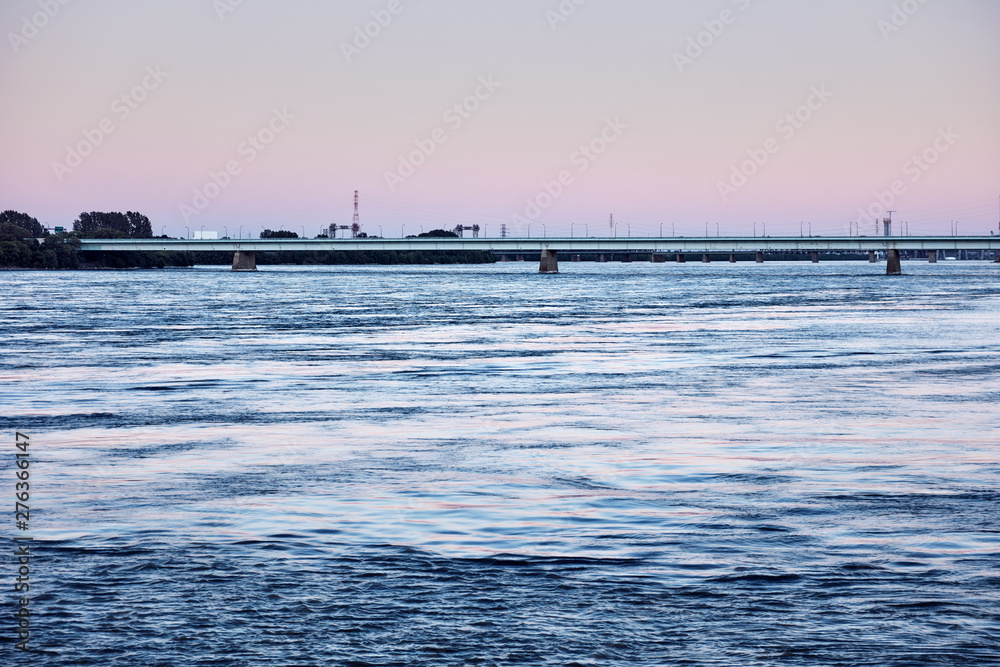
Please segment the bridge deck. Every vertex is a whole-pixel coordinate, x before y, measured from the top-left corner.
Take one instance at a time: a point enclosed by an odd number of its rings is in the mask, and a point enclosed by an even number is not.
[[[682,253],[785,252],[855,252],[899,250],[1000,250],[1000,236],[959,236],[937,237],[925,236],[891,237],[815,237],[686,237],[586,238],[370,239],[279,239],[257,240],[224,239],[218,240],[152,239],[81,240],[81,249],[88,251],[182,251],[187,252],[210,251],[240,252],[299,251],[374,251],[481,250],[502,253],[535,253],[547,250],[569,253],[630,252]]]

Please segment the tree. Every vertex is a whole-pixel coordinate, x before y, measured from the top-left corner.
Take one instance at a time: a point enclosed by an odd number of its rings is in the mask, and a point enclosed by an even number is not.
[[[106,213],[100,212],[81,213],[73,225],[74,231],[91,236],[100,231],[107,230],[114,230],[122,233],[131,238],[152,238],[152,225],[148,218],[140,213],[130,211],[124,214],[117,212]]]
[[[418,238],[459,238],[458,234],[449,231],[438,229],[418,235]]]
[[[300,238],[298,234],[294,232],[281,230],[279,231],[273,231],[269,229],[266,229],[260,233],[260,239],[295,239]]]
[[[46,232],[43,226],[33,217],[29,215],[11,210],[0,212],[0,225],[7,224],[22,228],[28,231],[30,236],[36,238],[45,236]]]

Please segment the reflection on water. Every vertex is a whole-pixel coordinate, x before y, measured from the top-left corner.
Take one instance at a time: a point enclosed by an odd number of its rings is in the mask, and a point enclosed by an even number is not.
[[[36,457],[33,516],[39,545],[38,640],[54,664],[670,664],[987,664],[998,661],[998,399],[1000,395],[1000,266],[966,262],[944,265],[906,264],[903,278],[888,279],[867,263],[728,265],[567,264],[561,276],[539,277],[527,263],[467,268],[270,268],[252,276],[221,271],[2,273],[4,429],[32,432]]]

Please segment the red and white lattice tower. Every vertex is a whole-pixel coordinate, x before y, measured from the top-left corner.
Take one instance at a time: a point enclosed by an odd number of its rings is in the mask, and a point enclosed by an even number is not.
[[[354,211],[351,228],[353,238],[356,238],[359,234],[361,229],[359,211],[359,191],[356,190],[354,194]]]

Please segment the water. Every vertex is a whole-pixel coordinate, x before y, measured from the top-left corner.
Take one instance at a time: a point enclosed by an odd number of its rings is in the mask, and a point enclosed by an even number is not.
[[[1000,265],[904,263],[907,276],[886,278],[881,267],[854,262],[821,264],[606,265],[565,263],[560,276],[538,276],[529,263],[478,267],[272,267],[251,276],[214,268],[150,272],[0,272],[2,432],[32,435],[33,635],[36,665],[1000,665],[1000,466],[996,407],[1000,394]],[[13,636],[9,613],[0,630],[6,642]]]

